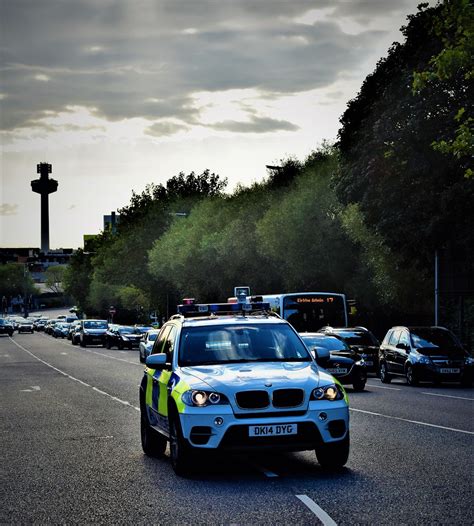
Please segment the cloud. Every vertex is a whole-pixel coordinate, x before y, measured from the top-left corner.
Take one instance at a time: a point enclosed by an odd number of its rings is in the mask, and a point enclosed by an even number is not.
[[[17,204],[3,203],[4,204],[0,204],[0,216],[8,216],[17,215],[18,213],[18,209],[19,205]]]
[[[151,136],[156,137],[160,137],[172,135],[180,131],[184,131],[189,130],[189,127],[184,125],[171,122],[156,122],[151,126],[145,129],[144,133]]]
[[[222,91],[234,89],[254,89],[273,97],[329,86],[347,72],[364,63],[383,34],[379,31],[363,31],[355,35],[345,33],[333,19],[318,20],[311,24],[299,23],[297,19],[314,8],[331,9],[345,17],[377,16],[396,11],[393,0],[290,0],[261,1],[247,0],[161,0],[141,0],[139,9],[129,0],[76,0],[70,3],[59,0],[2,2],[2,57],[0,68],[3,84],[2,114],[1,127],[8,130],[29,126],[43,117],[45,111],[57,114],[72,106],[87,108],[104,119],[115,121],[142,117],[152,122],[162,119],[176,119],[189,127],[199,122],[200,112],[194,104],[193,94],[202,91]],[[242,130],[271,127],[272,123],[259,118],[248,124],[227,123]],[[152,135],[167,133],[166,125],[154,123],[145,132]]]
[[[295,131],[299,129],[299,127],[288,121],[280,120],[264,117],[253,116],[249,121],[240,121],[228,120],[208,125],[207,126],[215,130],[242,133],[264,133],[280,131]]]

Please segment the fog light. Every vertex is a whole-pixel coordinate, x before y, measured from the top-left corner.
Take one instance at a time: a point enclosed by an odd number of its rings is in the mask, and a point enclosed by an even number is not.
[[[328,417],[326,413],[325,412],[321,412],[318,417],[320,421],[323,421],[327,420],[327,416]]]
[[[216,417],[214,421],[214,424],[217,426],[221,426],[224,422],[223,418],[219,417]]]

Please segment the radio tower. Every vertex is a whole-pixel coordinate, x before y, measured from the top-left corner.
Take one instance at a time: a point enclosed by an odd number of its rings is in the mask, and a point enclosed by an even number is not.
[[[52,173],[52,165],[44,162],[37,165],[37,171],[40,175],[40,178],[32,181],[31,182],[32,191],[41,195],[41,251],[45,253],[49,251],[49,194],[57,191],[58,183],[55,179],[49,179],[49,174]]]

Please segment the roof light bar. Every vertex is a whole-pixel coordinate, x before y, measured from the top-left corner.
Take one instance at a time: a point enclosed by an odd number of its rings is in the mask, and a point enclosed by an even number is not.
[[[178,305],[178,313],[186,317],[212,315],[210,314],[237,313],[247,313],[266,311],[270,311],[270,304],[267,302],[256,302],[254,303],[231,303],[209,304],[192,304]]]

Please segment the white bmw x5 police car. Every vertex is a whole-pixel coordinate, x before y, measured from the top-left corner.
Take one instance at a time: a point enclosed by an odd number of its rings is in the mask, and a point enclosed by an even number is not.
[[[193,456],[200,450],[258,450],[263,448],[292,451],[315,450],[319,463],[326,467],[340,467],[346,463],[349,455],[349,414],[347,397],[343,388],[335,379],[319,367],[292,326],[270,311],[268,303],[238,304],[180,305],[176,314],[162,327],[150,355],[146,359],[146,367],[140,389],[141,429],[142,448],[150,456],[163,456],[169,440],[172,466],[177,474],[184,474],[193,466]]]

